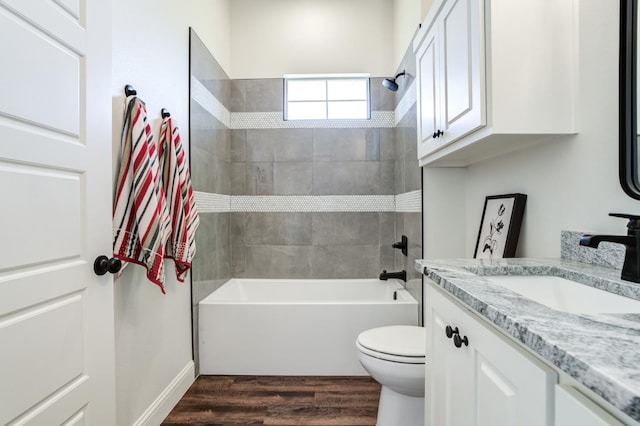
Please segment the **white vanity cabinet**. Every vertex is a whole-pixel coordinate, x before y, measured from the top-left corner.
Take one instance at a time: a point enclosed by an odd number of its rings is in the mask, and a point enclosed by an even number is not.
[[[426,358],[428,362],[426,372],[426,424],[430,426],[463,426],[467,425],[488,426],[553,426],[553,388],[558,379],[554,371],[483,324],[466,310],[432,285],[427,284],[425,290]],[[451,327],[449,334],[451,338],[447,336],[447,326]]]
[[[463,166],[517,149],[550,136],[575,133],[575,106],[577,47],[574,0],[436,0],[414,40],[417,71],[418,157],[421,165]]]

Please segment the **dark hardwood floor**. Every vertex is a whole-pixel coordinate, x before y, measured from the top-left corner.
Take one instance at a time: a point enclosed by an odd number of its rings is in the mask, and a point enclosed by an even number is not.
[[[268,425],[275,426],[293,425],[297,426],[308,425],[374,426],[376,422],[377,408],[381,386],[369,377],[281,376],[199,376],[194,383],[162,424],[166,426],[183,425]]]

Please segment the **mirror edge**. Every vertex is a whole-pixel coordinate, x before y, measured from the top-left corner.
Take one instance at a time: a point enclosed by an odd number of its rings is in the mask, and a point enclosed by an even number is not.
[[[637,68],[637,22],[638,0],[620,0],[620,32],[619,77],[619,176],[621,185],[625,193],[635,199],[640,199],[640,181],[638,177],[637,118],[637,80],[636,76]]]

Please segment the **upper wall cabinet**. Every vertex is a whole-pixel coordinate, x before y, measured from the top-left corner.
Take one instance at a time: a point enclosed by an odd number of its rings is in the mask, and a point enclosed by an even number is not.
[[[551,137],[576,133],[574,111],[576,85],[577,42],[573,0],[436,0],[414,41],[417,69],[418,155],[421,165],[446,166],[463,166],[512,151]]]

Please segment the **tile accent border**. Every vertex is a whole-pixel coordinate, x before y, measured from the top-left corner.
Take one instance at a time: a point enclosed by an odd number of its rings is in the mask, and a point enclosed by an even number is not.
[[[397,127],[407,113],[416,102],[417,101],[417,97],[415,85],[415,81],[413,81],[409,87],[405,92],[402,98],[399,102],[395,109],[394,114],[394,127]]]
[[[230,129],[231,121],[231,114],[217,98],[196,78],[192,74],[191,79],[191,98],[225,126]]]
[[[318,196],[232,196],[194,191],[197,206],[200,213],[251,212],[421,212],[421,191],[417,190],[395,196],[391,195],[340,195]]]
[[[416,190],[397,195],[395,198],[395,211],[398,212],[409,213],[413,212],[418,213],[422,211],[422,190]]]
[[[301,120],[283,121],[282,112],[277,111],[275,112],[235,112],[231,113],[231,129],[279,129],[302,128],[395,128],[394,111],[371,111],[371,120],[340,120],[336,119],[330,120]]]
[[[389,212],[395,209],[394,195],[341,195],[339,196],[233,196],[231,200],[231,212],[237,212]]]
[[[280,111],[270,112],[231,112],[195,77],[191,75],[191,98],[225,126],[230,129],[279,129],[302,128],[392,128],[396,127],[416,102],[415,82],[408,88],[394,111],[371,111],[371,120],[306,120],[284,121]]]
[[[194,191],[195,200],[199,213],[219,213],[230,212],[231,196],[219,194],[202,192],[200,191]]]

